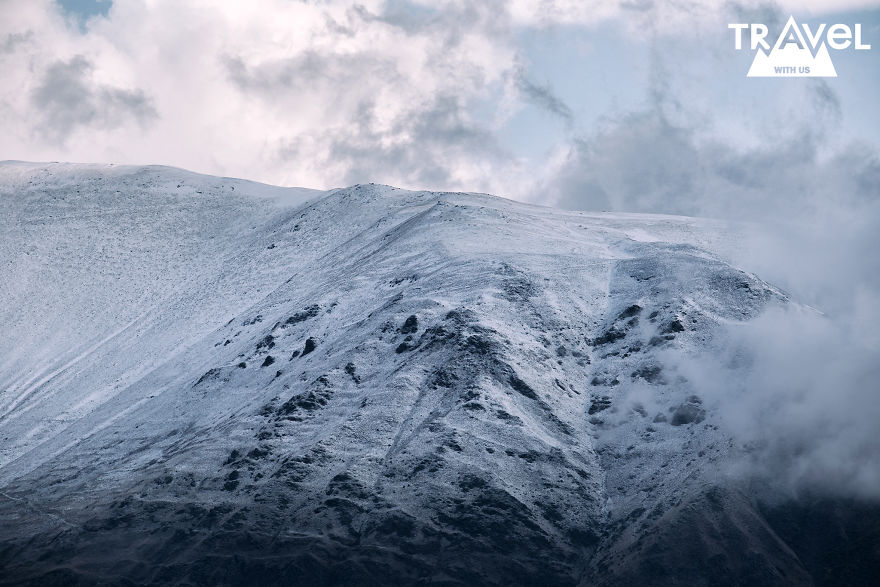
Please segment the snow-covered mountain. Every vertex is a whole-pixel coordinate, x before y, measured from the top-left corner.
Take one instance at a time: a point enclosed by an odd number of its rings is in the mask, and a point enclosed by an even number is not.
[[[416,192],[370,184],[325,192],[280,188],[172,169],[6,162],[0,168],[0,584],[106,584],[465,585],[801,584],[864,581],[877,566],[876,508],[843,507],[837,502],[765,502],[727,466],[747,450],[728,433],[707,400],[677,365],[725,343],[730,326],[752,319],[769,307],[795,304],[781,291],[724,261],[737,236],[721,223],[673,216],[564,212],[479,194]]]

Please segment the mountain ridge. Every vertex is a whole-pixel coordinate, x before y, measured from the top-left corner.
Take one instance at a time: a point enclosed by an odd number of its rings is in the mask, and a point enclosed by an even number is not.
[[[409,191],[371,184],[320,192],[282,191],[165,168],[29,167],[7,180],[0,164],[0,203],[5,221],[1,264],[25,279],[4,287],[5,360],[0,363],[0,488],[7,499],[1,505],[0,563],[14,581],[74,580],[147,583],[402,584],[668,584],[673,578],[693,584],[789,584],[813,581],[813,572],[775,531],[744,481],[732,478],[727,467],[745,452],[678,364],[725,343],[731,325],[748,322],[769,307],[798,307],[784,292],[733,266],[719,254],[735,240],[718,222],[669,216],[561,212],[484,195]],[[95,206],[105,214],[59,214]]]

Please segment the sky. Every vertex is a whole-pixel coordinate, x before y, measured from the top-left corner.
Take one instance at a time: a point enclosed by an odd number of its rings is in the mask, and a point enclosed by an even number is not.
[[[728,414],[744,434],[783,454],[801,454],[798,472],[820,478],[851,478],[853,486],[880,486],[880,449],[875,430],[880,411],[880,163],[880,0],[540,0],[412,0],[211,2],[203,0],[0,0],[0,159],[170,165],[209,174],[320,189],[375,182],[413,189],[479,191],[539,204],[572,209],[681,214],[727,219],[746,228],[734,261],[822,313],[819,325],[812,314],[763,317],[741,340],[760,352],[746,389],[732,389],[723,367],[681,366],[723,398],[738,398]],[[870,50],[831,50],[837,78],[746,78],[754,51],[735,49],[730,23],[764,23],[773,41],[790,15],[815,29],[821,23],[859,24]]]
[[[0,90],[0,158],[172,165],[210,174],[244,177],[273,184],[325,188],[372,181],[408,188],[468,190],[576,207],[615,207],[600,196],[583,200],[571,189],[596,180],[575,172],[590,145],[632,131],[635,123],[669,125],[703,144],[719,140],[734,149],[753,150],[772,141],[786,142],[802,132],[822,133],[822,151],[857,141],[880,145],[880,114],[874,104],[880,85],[880,2],[811,0],[795,3],[633,0],[601,1],[342,1],[264,0],[246,3],[187,0],[0,0],[0,67],[5,81]],[[745,79],[752,51],[735,51],[727,23],[754,20],[778,27],[789,13],[811,22],[862,23],[867,40],[876,39],[876,51],[834,51],[838,79]],[[662,212],[721,214],[720,206],[678,204]],[[640,199],[633,208],[657,208]]]

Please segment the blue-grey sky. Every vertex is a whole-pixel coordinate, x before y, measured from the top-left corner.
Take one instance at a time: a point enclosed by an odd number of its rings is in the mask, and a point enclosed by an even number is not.
[[[112,0],[58,0],[58,2],[65,11],[70,14],[75,15],[80,18],[86,19],[97,15],[106,16],[112,3]]]

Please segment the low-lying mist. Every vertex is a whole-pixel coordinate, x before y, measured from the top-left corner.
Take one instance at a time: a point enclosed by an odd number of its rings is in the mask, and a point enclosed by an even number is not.
[[[880,499],[880,253],[880,159],[873,146],[851,143],[835,147],[826,130],[834,125],[835,97],[828,87],[819,82],[814,89],[822,111],[832,111],[831,121],[795,129],[751,149],[704,136],[695,126],[665,116],[662,108],[625,115],[594,135],[578,142],[546,191],[559,195],[556,204],[566,208],[686,214],[727,219],[740,228],[741,238],[727,254],[734,264],[785,290],[795,304],[789,308],[774,307],[748,323],[731,325],[729,340],[719,354],[718,349],[696,358],[666,357],[671,367],[688,379],[745,452],[733,473],[745,477],[755,475],[788,492],[816,491]]]

